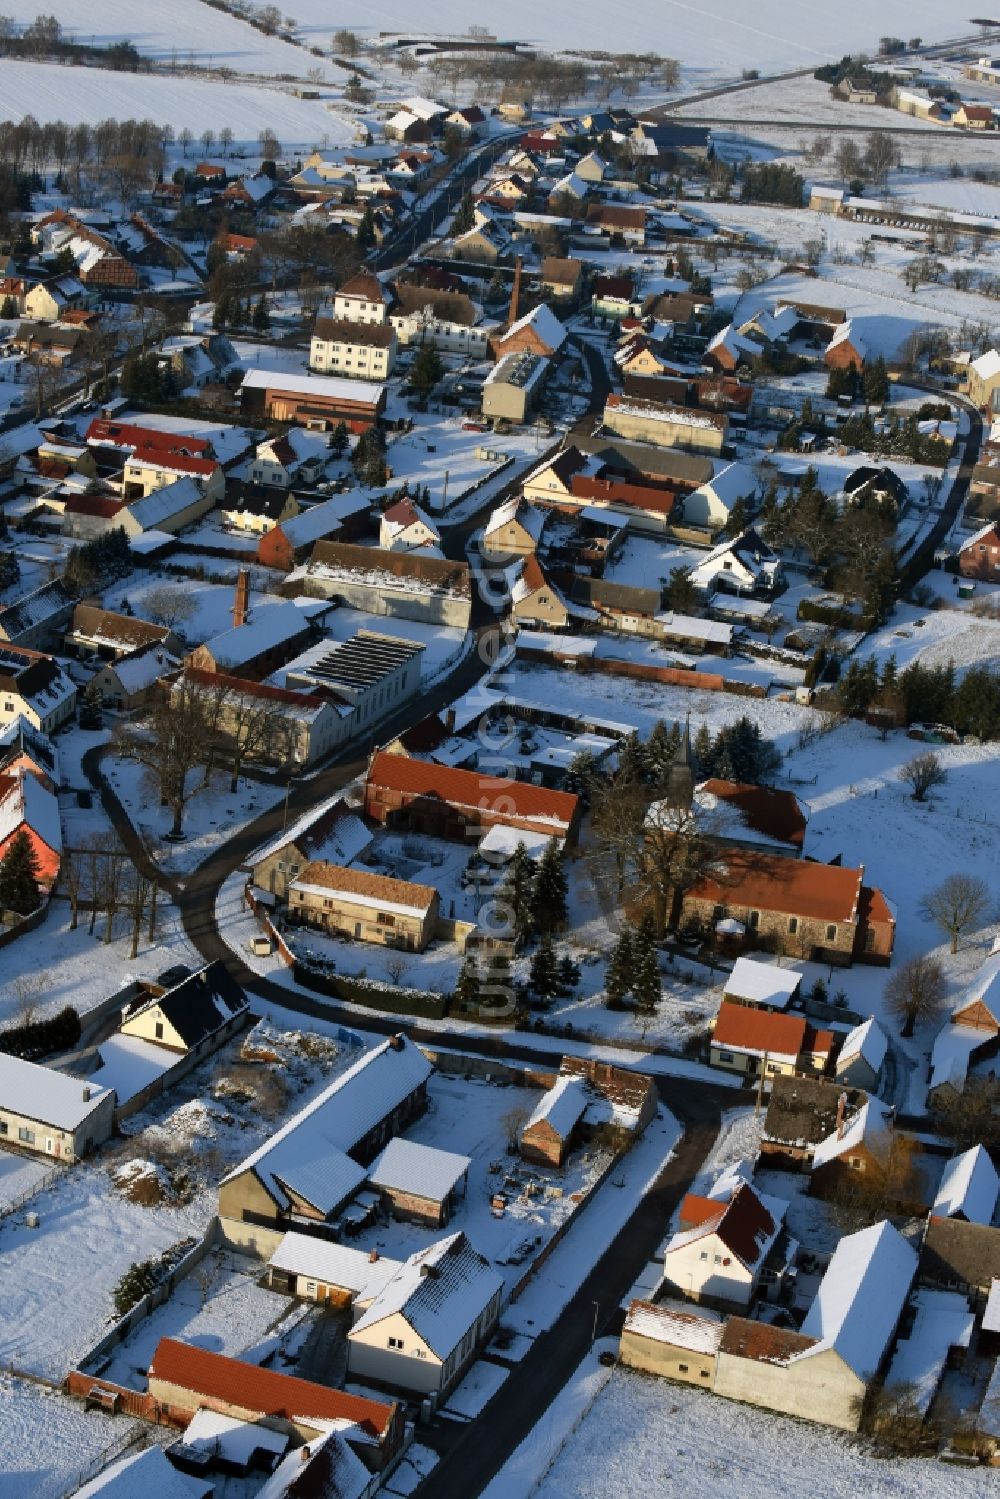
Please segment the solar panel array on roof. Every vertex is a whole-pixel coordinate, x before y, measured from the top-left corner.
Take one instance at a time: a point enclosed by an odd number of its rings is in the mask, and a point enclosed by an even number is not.
[[[358,688],[366,688],[374,685],[393,672],[423,649],[422,645],[410,641],[362,633],[334,648],[308,667],[308,674],[331,685],[341,684]]]

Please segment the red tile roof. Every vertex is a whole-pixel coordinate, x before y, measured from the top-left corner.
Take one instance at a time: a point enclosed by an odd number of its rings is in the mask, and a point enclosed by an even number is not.
[[[729,1200],[716,1200],[689,1193],[682,1202],[678,1221],[682,1229],[703,1227],[704,1233],[697,1238],[713,1234],[748,1268],[753,1268],[760,1262],[762,1254],[775,1234],[778,1225],[752,1188],[744,1183]]]
[[[316,710],[327,694],[301,692],[243,678],[192,667],[188,667],[184,674],[188,680],[207,689],[217,688],[226,689],[236,695]],[[335,701],[343,701],[334,694],[329,693]]]
[[[297,1418],[351,1421],[376,1438],[384,1436],[393,1419],[396,1404],[384,1404],[322,1386],[300,1378],[271,1370],[164,1337],[160,1340],[149,1368],[149,1376],[242,1409],[292,1420]]]
[[[108,497],[93,495],[80,495],[69,498],[65,505],[65,513],[83,515],[106,519],[113,519],[126,507],[123,503]]]
[[[790,859],[778,854],[732,852],[726,852],[726,880],[704,879],[690,891],[692,898],[736,908],[756,909],[830,922],[853,922],[857,916],[864,870]]]
[[[624,505],[669,517],[676,502],[676,495],[671,491],[613,479],[575,475],[571,480],[570,492],[574,498]]]
[[[712,1032],[712,1042],[715,1046],[783,1057],[796,1058],[806,1051],[829,1052],[834,1040],[830,1031],[815,1031],[803,1017],[754,1009],[724,1000],[720,1006]]]
[[[210,443],[203,438],[99,418],[95,418],[90,424],[84,438],[90,444],[108,446],[120,451],[126,451],[138,461],[170,468],[181,472],[206,475],[213,473],[219,465],[210,455]]]
[[[793,845],[801,849],[806,831],[806,819],[797,798],[790,792],[757,785],[712,778],[703,782],[699,789],[712,795],[738,811],[749,829]]]
[[[683,1199],[678,1212],[678,1226],[682,1228],[695,1227],[720,1216],[724,1204],[718,1200],[695,1193],[687,1193]]]
[[[631,300],[634,293],[634,285],[631,277],[625,276],[597,276],[593,284],[593,294],[595,298],[607,297]]]
[[[814,1346],[817,1340],[799,1333],[767,1323],[738,1317],[729,1317],[726,1322],[719,1347],[721,1352],[735,1356],[763,1362],[784,1362],[794,1355]]]
[[[483,810],[496,808],[502,815],[551,820],[554,833],[570,825],[578,811],[579,799],[575,794],[559,791],[504,777],[491,777],[475,771],[441,765],[380,751],[374,757],[368,774],[367,785],[415,795],[435,797],[451,805]]]

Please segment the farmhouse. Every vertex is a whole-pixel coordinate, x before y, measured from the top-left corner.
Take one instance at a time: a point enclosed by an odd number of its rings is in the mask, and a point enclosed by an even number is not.
[[[1000,582],[1000,524],[994,522],[986,525],[961,544],[958,555],[959,572],[964,577],[985,582]]]
[[[287,432],[258,443],[249,468],[249,478],[253,484],[283,489],[287,489],[295,482],[309,484],[319,480],[329,453],[324,437],[296,428],[292,428]]]
[[[370,504],[359,490],[333,495],[321,502],[307,507],[267,528],[258,545],[257,558],[261,565],[287,572],[305,560],[317,542],[337,538],[345,541],[359,533],[367,522]]]
[[[916,1252],[887,1221],[841,1239],[799,1333],[731,1317],[720,1343],[714,1392],[754,1405],[853,1431],[860,1426],[862,1402],[869,1386],[885,1365],[917,1266]]]
[[[460,1231],[413,1254],[348,1332],[348,1370],[353,1377],[381,1387],[400,1388],[420,1394],[444,1394],[453,1387],[490,1337],[498,1323],[503,1281]]]
[[[787,1169],[808,1169],[818,1145],[842,1127],[848,1112],[857,1112],[867,1099],[863,1092],[845,1087],[825,1078],[787,1075],[774,1077],[761,1142],[762,1164]]]
[[[183,1055],[194,1053],[205,1054],[218,1048],[245,1023],[249,1008],[249,999],[221,961],[214,961],[164,993],[141,999],[129,1006],[120,1026],[120,1033],[146,1040]]]
[[[1000,1043],[1000,937],[978,972],[954,1002],[949,1023],[938,1033],[932,1048],[929,1095],[932,1099],[938,1089],[963,1092],[972,1058],[976,1055],[992,1056]]]
[[[326,808],[312,809],[253,856],[251,867],[253,885],[285,900],[289,881],[307,864],[313,861],[344,865],[352,863],[371,843],[373,835],[342,798],[337,798]]]
[[[480,549],[492,555],[508,557],[533,555],[537,549],[548,517],[548,512],[533,506],[518,496],[514,496],[492,512],[483,529]]]
[[[288,884],[289,919],[326,931],[409,951],[423,951],[436,934],[439,910],[439,895],[433,888],[366,871],[312,861]]]
[[[148,701],[156,684],[165,674],[175,670],[180,663],[180,657],[168,655],[162,648],[154,643],[141,647],[114,661],[105,662],[92,679],[100,690],[102,702],[113,708],[138,708]]]
[[[16,603],[0,608],[0,643],[32,649],[58,648],[73,612],[75,598],[60,579],[56,578],[19,597]]]
[[[990,349],[970,364],[968,373],[966,389],[970,400],[980,408],[990,408],[995,390],[1000,389],[1000,353],[995,349]]]
[[[495,780],[483,774],[378,751],[370,761],[365,788],[365,809],[368,816],[380,824],[448,838],[465,839],[469,827],[487,829],[498,824],[575,843],[581,810],[577,795],[506,778]]]
[[[424,511],[411,500],[404,497],[384,511],[381,518],[379,539],[380,547],[385,550],[409,551],[425,547],[437,547],[441,539],[440,534]]]
[[[1000,1229],[956,1216],[943,1216],[933,1213],[929,1219],[920,1253],[919,1278],[922,1284],[959,1291],[973,1298],[981,1308],[991,1292],[993,1282],[1000,1278]]]
[[[816,1030],[804,1017],[754,1009],[724,999],[712,1027],[710,1050],[710,1064],[740,1074],[749,1082],[762,1075],[769,1079],[783,1075],[824,1073],[829,1063],[834,1043],[833,1033],[827,1030]]]
[[[717,590],[725,593],[770,595],[782,580],[783,572],[780,558],[763,540],[754,528],[748,528],[735,538],[725,540],[717,546],[688,573],[689,579],[698,589],[710,594]],[[714,497],[721,500],[721,507],[731,510],[733,501],[727,506],[727,498],[721,498],[719,489],[713,484]],[[709,523],[718,523],[721,513],[709,504]],[[706,485],[695,493],[708,499]],[[741,492],[736,498],[745,499],[747,494]],[[737,483],[742,487],[742,479]]]
[[[708,877],[698,882],[684,897],[683,919],[696,919],[718,933],[719,922],[734,920],[748,945],[771,945],[790,955],[843,965],[857,961],[887,965],[891,958],[896,922],[880,890],[863,885],[864,870],[784,858],[778,854],[733,852],[726,857],[727,875],[721,882]]]
[[[350,278],[334,294],[334,319],[355,323],[384,324],[386,320],[389,298],[380,280],[370,271],[362,270]]]
[[[433,1067],[404,1034],[395,1034],[368,1052],[223,1179],[219,1191],[219,1214],[227,1242],[252,1254],[272,1253],[279,1233],[291,1226],[316,1229],[331,1221],[338,1210],[368,1176],[365,1167],[392,1136],[404,1129],[425,1108],[427,1080]]]
[[[387,390],[384,385],[329,376],[306,375],[255,368],[244,375],[240,390],[242,411],[251,416],[263,416],[276,421],[292,423],[317,431],[329,430],[343,421],[351,432],[359,433],[374,425],[383,414]]]
[[[115,1097],[113,1090],[101,1088],[67,1073],[63,1073],[5,1053],[0,1053],[0,1140],[8,1141],[22,1149],[73,1164],[109,1138],[112,1132]]]
[[[918,1179],[913,1172],[900,1168],[893,1172],[893,1133],[892,1110],[873,1097],[866,1096],[856,1111],[839,1110],[835,1130],[816,1145],[813,1154],[810,1190],[817,1196],[834,1199],[856,1173],[863,1173],[866,1180],[884,1183],[900,1211],[920,1211],[922,1206]]]
[[[368,1181],[377,1188],[395,1216],[438,1228],[446,1225],[456,1202],[466,1194],[471,1158],[397,1137],[390,1141],[371,1168]]]

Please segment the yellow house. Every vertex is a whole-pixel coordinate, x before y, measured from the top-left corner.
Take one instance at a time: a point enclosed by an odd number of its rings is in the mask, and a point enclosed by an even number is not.
[[[549,583],[534,555],[529,555],[525,559],[521,575],[512,591],[512,613],[515,620],[524,625],[540,624],[551,629],[565,629],[570,622],[570,611],[565,600],[559,591]]]
[[[979,407],[988,407],[991,403],[994,392],[1000,388],[1000,353],[995,349],[991,349],[969,364],[966,390],[970,400]]]
[[[481,549],[484,553],[506,556],[525,556],[534,555],[543,531],[547,516],[545,512],[531,505],[521,498],[515,496],[496,509],[489,518],[483,530]]]
[[[221,961],[215,961],[160,995],[140,1000],[120,1025],[120,1033],[154,1043],[176,1053],[208,1052],[220,1045],[239,1028],[248,1015],[248,998]]]
[[[423,951],[436,933],[439,910],[439,893],[430,887],[365,871],[314,861],[305,866],[298,877],[289,883],[289,913],[293,920],[361,940],[413,951]]]

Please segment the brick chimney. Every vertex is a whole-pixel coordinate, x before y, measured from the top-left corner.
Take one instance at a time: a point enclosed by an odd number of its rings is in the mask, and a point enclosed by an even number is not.
[[[506,327],[510,327],[517,321],[520,301],[522,266],[522,259],[519,255],[515,261],[515,267]]]
[[[842,1139],[844,1134],[847,1103],[847,1093],[842,1091],[838,1098],[836,1120],[836,1131],[838,1139]]]
[[[369,1255],[369,1263],[373,1264],[379,1261],[379,1253],[377,1248],[371,1248]]]
[[[234,628],[238,628],[246,624],[249,612],[249,570],[241,569],[238,574],[235,588],[234,603],[232,611]]]

